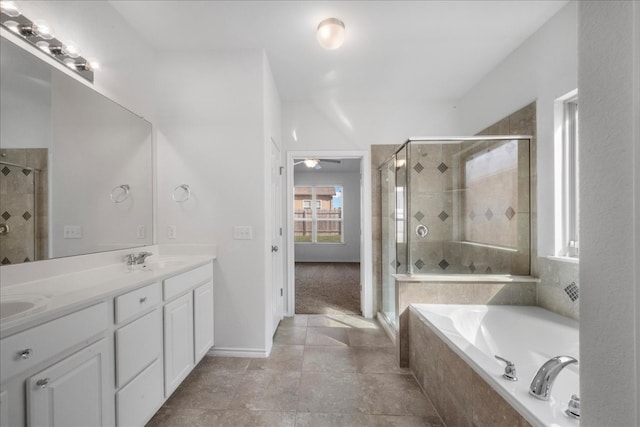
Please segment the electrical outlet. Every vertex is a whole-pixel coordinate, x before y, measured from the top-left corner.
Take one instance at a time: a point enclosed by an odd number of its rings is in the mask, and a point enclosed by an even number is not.
[[[177,236],[176,227],[175,225],[168,225],[167,228],[167,238],[172,239],[176,239]]]
[[[146,234],[145,226],[143,225],[139,225],[137,228],[137,230],[136,235],[138,239],[144,239]]]
[[[82,231],[81,226],[77,225],[65,225],[63,229],[63,238],[66,239],[81,239],[82,237]]]
[[[236,240],[252,240],[253,238],[253,230],[251,226],[234,226],[233,231],[233,238]]]

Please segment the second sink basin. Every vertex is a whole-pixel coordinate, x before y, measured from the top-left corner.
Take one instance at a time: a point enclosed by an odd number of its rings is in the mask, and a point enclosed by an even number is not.
[[[12,295],[10,296],[2,296],[0,300],[0,319],[4,319],[24,313],[35,311],[44,308],[46,304],[47,298],[39,295]]]

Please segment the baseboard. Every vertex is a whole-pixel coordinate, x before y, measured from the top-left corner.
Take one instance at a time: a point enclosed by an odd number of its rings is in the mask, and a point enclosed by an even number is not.
[[[270,352],[264,349],[238,348],[225,348],[215,347],[209,350],[207,354],[212,356],[223,357],[251,358],[264,358],[269,357]]]

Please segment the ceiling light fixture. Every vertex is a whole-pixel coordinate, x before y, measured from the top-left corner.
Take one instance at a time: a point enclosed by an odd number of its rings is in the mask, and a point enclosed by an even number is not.
[[[318,165],[319,161],[318,159],[305,159],[304,162],[305,166],[309,168],[314,168]]]
[[[319,43],[324,49],[333,50],[339,48],[344,43],[345,37],[345,24],[340,20],[336,18],[327,18],[319,23],[316,36]]]
[[[71,42],[64,43],[54,37],[54,33],[52,27],[42,20],[31,20],[23,15],[21,13],[15,2],[9,1],[0,1],[0,25],[15,34],[22,37],[25,41],[41,50],[52,58],[65,65],[78,74],[93,84],[94,78],[94,74],[93,70],[97,68],[97,63],[95,60],[89,61],[81,56],[78,48],[75,43]]]

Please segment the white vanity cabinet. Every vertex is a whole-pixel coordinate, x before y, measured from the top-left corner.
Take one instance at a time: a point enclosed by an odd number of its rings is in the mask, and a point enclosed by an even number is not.
[[[163,335],[162,308],[158,305],[162,302],[161,283],[157,282],[115,298],[115,312],[116,328],[115,332],[116,382],[116,418],[118,427],[135,426],[142,426],[151,418],[163,401],[162,343]]]
[[[0,427],[53,426],[112,427],[143,427],[213,345],[213,263],[208,263],[172,276],[160,271],[154,279],[149,277],[143,282],[131,283],[120,292],[106,293],[92,300],[81,301],[75,311],[70,308],[57,318],[50,315],[34,326],[8,335],[0,340]]]
[[[109,304],[102,302],[10,336],[0,340],[0,367],[3,381],[0,408],[0,426],[96,425],[105,426],[113,424],[113,399],[107,398],[113,391],[113,356],[110,349],[112,344],[105,334],[110,325]]]
[[[213,271],[212,264],[207,264],[190,271],[164,280],[164,296],[166,303],[164,309],[164,342],[165,398],[169,396],[185,378],[213,345]]]

